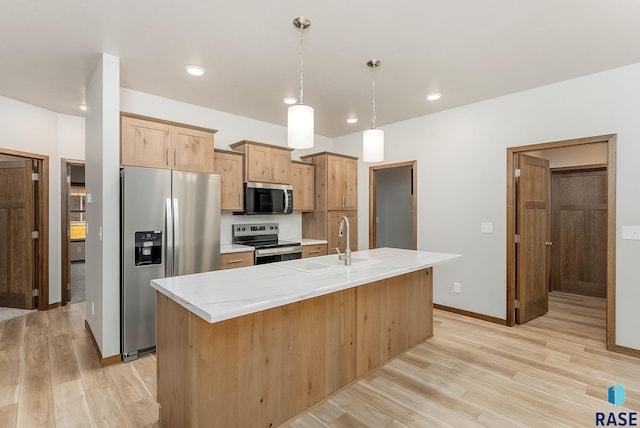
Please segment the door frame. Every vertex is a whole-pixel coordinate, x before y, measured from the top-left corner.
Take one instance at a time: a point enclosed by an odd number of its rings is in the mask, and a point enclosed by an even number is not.
[[[34,206],[37,212],[37,226],[39,233],[37,241],[37,251],[38,257],[35,261],[39,286],[38,302],[37,309],[41,311],[50,309],[49,300],[49,156],[9,149],[4,148],[0,148],[0,154],[15,156],[40,161],[40,166],[37,190],[37,206]]]
[[[537,150],[543,150],[561,147],[578,146],[597,143],[607,143],[607,240],[607,276],[606,309],[606,348],[611,351],[615,350],[615,312],[616,308],[615,295],[615,260],[616,238],[616,134],[607,134],[605,135],[514,147],[507,148],[507,201],[506,205],[507,213],[506,260],[507,264],[506,317],[506,325],[511,326],[515,325],[515,314],[516,254],[515,239],[516,229],[515,158],[517,154]]]
[[[69,226],[69,222],[70,208],[68,202],[69,192],[69,184],[67,181],[67,176],[70,171],[70,165],[85,165],[85,161],[81,160],[66,158],[62,158],[60,171],[61,185],[61,209],[60,213],[61,223],[61,246],[60,250],[61,256],[61,306],[66,306],[70,299],[69,289],[65,286],[71,282],[70,268],[71,264],[70,255],[70,248],[71,242]]]
[[[412,210],[413,214],[413,228],[412,235],[413,249],[417,250],[417,168],[417,160],[409,161],[381,165],[377,165],[369,167],[369,249],[376,248],[376,229],[377,225],[376,220],[376,193],[377,187],[376,176],[376,172],[380,170],[393,168],[406,167],[412,167],[413,171],[412,178],[413,196],[412,194],[413,206]]]

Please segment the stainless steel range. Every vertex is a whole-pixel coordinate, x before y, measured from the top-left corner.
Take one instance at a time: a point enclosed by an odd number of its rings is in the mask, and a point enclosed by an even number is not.
[[[262,264],[295,259],[300,259],[302,254],[301,249],[301,244],[298,242],[282,241],[278,239],[279,228],[278,223],[258,223],[254,224],[238,224],[232,225],[232,243],[251,246],[255,248],[254,255],[254,264]]]

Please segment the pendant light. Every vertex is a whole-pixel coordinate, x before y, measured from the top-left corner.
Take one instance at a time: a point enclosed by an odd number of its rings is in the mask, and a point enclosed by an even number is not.
[[[310,20],[305,17],[299,17],[293,20],[293,25],[300,29],[300,96],[298,100],[298,104],[288,107],[288,147],[299,149],[303,149],[312,148],[314,144],[314,111],[312,107],[303,105],[303,56],[304,52],[303,37],[303,31],[311,25]]]
[[[376,105],[375,100],[376,96],[375,73],[376,68],[380,66],[381,61],[376,59],[372,59],[367,62],[367,66],[371,68],[373,77],[372,94],[372,128],[363,132],[363,162],[380,162],[384,160],[384,131],[375,127],[376,117]]]

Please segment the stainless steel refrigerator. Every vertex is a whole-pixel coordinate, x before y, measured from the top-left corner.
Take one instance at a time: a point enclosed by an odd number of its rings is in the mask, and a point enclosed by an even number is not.
[[[133,167],[126,167],[121,170],[121,351],[123,361],[130,361],[145,353],[155,350],[156,340],[156,292],[149,284],[152,279],[218,270],[220,261],[220,176],[211,174]]]

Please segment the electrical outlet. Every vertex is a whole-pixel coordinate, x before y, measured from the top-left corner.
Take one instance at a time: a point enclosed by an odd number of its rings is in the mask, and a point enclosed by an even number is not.
[[[457,282],[455,282],[453,283],[454,289],[454,293],[461,293],[461,283]]]
[[[481,233],[493,233],[493,223],[489,222],[482,222],[481,225]]]

